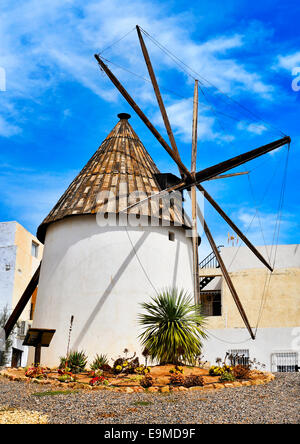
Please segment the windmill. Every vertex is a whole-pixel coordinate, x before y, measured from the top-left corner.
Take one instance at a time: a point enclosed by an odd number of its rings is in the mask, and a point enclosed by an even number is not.
[[[199,269],[197,237],[197,217],[202,221],[203,228],[212,249],[219,263],[222,273],[245,325],[250,334],[251,338],[255,340],[255,336],[252,330],[245,312],[227,269],[222,259],[209,228],[197,204],[196,195],[196,189],[202,192],[205,198],[215,209],[229,225],[239,237],[250,249],[261,262],[272,272],[273,270],[271,266],[250,241],[241,231],[210,195],[203,186],[202,182],[215,178],[219,178],[221,174],[269,152],[291,142],[290,137],[286,136],[280,139],[227,160],[202,170],[196,172],[197,138],[198,102],[198,80],[195,81],[194,93],[191,160],[191,167],[189,170],[182,162],[171,126],[159,88],[154,71],[147,48],[142,35],[141,29],[137,24],[136,28],[140,44],[151,81],[171,146],[167,143],[155,127],[116,77],[104,62],[99,54],[95,54],[95,58],[99,65],[129,104],[149,129],[176,164],[182,179],[180,185],[180,189],[188,189],[192,204],[193,254],[193,263],[194,297],[197,302],[199,299]]]
[[[82,297],[74,298],[72,291],[78,291],[76,287],[65,297],[62,287],[73,279],[80,285],[85,284],[84,278],[75,274],[70,276],[74,268],[74,252],[82,244],[89,249],[91,244],[85,242],[85,237],[78,239],[74,237],[81,233],[82,228],[76,225],[80,217],[85,217],[86,240],[90,234],[89,219],[97,213],[94,201],[96,186],[101,166],[104,185],[112,184],[114,169],[119,162],[120,153],[119,140],[124,139],[124,150],[131,149],[131,156],[127,156],[130,169],[134,170],[132,162],[138,163],[134,157],[141,159],[143,164],[147,166],[147,179],[151,179],[150,196],[161,191],[154,176],[158,171],[154,163],[129,124],[127,114],[121,113],[119,122],[81,172],[76,178],[38,229],[39,240],[44,241],[46,232],[49,227],[50,235],[49,247],[45,248],[43,263],[36,271],[3,329],[8,337],[36,287],[41,281],[45,298],[38,298],[42,322],[50,325],[39,325],[39,327],[56,327],[57,317],[63,318],[54,337],[54,343],[58,334],[68,337],[69,319],[75,309],[78,314],[74,319],[74,336],[81,337],[96,318],[96,313],[88,314],[84,319],[84,313],[88,308],[88,303],[82,304]],[[197,221],[202,223],[205,234],[218,261],[223,275],[245,325],[254,340],[254,335],[243,307],[205,219],[197,203],[196,192],[198,189],[205,198],[222,217],[236,234],[250,249],[261,262],[272,272],[272,267],[211,196],[203,186],[203,182],[240,174],[223,174],[234,168],[284,145],[291,143],[288,136],[201,170],[197,171],[196,161],[197,151],[198,89],[198,80],[195,81],[194,90],[191,161],[191,165],[188,169],[182,162],[180,155],[147,49],[142,35],[141,28],[137,26],[137,32],[142,51],[169,139],[170,146],[98,54],[94,54],[99,65],[119,91],[177,165],[180,177],[167,185],[165,190],[168,194],[176,190],[187,190],[192,202],[192,220],[193,284],[195,301],[200,301]],[[73,255],[69,255],[67,262],[61,267],[62,255],[61,246],[68,236],[73,236],[74,243],[69,245]],[[120,253],[119,239],[124,242],[120,237],[115,239],[115,261],[119,259]],[[91,264],[95,268],[93,277],[98,286],[99,280],[99,271],[96,260]],[[129,245],[127,252],[130,259],[136,253],[136,247]],[[108,290],[115,286],[115,280],[109,276]],[[80,332],[76,332],[80,315],[83,319]],[[94,248],[93,253],[97,255],[96,259],[101,259],[99,249]],[[95,303],[97,309],[102,306],[95,293]],[[112,322],[104,316],[100,322],[108,322],[108,329]],[[103,263],[107,270],[115,265]],[[90,334],[90,341],[93,342],[93,334],[98,331],[94,330]],[[97,173],[92,171],[98,160]],[[74,219],[76,231],[72,232],[72,224]],[[106,289],[103,293],[106,300],[109,293]],[[83,248],[79,254],[84,256],[86,252]],[[142,175],[138,178],[145,187]],[[55,243],[57,251],[50,251]],[[91,276],[83,263],[82,268]],[[123,269],[121,267],[117,273],[119,277]],[[108,245],[107,238],[101,247]],[[53,303],[50,310],[46,303]],[[72,206],[75,198],[78,206]],[[63,275],[63,267],[67,264],[66,270]],[[55,286],[51,289],[52,283],[56,279]],[[124,303],[120,295],[119,303]],[[57,278],[53,277],[54,273],[59,274]],[[139,240],[137,244],[140,249],[141,244]],[[129,275],[128,280],[135,281]],[[128,234],[124,229],[124,237]],[[63,321],[64,315],[68,322]],[[187,241],[182,240],[182,245]],[[113,159],[115,163],[109,163]]]

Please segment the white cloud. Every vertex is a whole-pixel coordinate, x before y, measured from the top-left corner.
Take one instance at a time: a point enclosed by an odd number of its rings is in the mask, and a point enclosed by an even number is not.
[[[16,214],[21,223],[26,225],[33,232],[46,216],[70,183],[74,178],[78,172],[74,171],[68,171],[60,173],[52,173],[45,171],[41,173],[35,170],[19,167],[5,163],[1,164],[0,186],[1,190],[0,201],[5,206],[7,213]]]
[[[7,75],[7,92],[2,98],[8,102],[23,96],[27,99],[37,100],[44,91],[52,89],[60,82],[74,80],[107,101],[117,101],[119,94],[106,78],[101,77],[92,53],[100,51],[138,24],[155,36],[174,53],[179,55],[185,62],[226,92],[238,92],[254,93],[268,99],[271,95],[272,87],[264,82],[259,74],[248,71],[246,67],[230,57],[230,51],[246,44],[243,35],[234,33],[213,38],[200,44],[194,41],[189,33],[189,24],[194,19],[188,14],[170,15],[166,5],[145,1],[120,2],[116,0],[91,0],[84,2],[79,6],[77,1],[73,0],[62,2],[58,0],[29,0],[25,2],[16,2],[14,7],[9,1],[4,1],[0,38],[2,49],[0,57],[0,66],[5,68]],[[135,32],[132,33],[108,50],[104,55],[136,73],[148,77]],[[155,103],[150,85],[117,68],[113,67],[114,72],[119,75],[126,86],[148,111]],[[175,67],[174,63],[146,39],[156,72],[159,76]],[[169,107],[176,120],[175,125],[178,132],[183,138],[187,137],[186,125],[176,119],[177,103],[170,100]],[[212,127],[212,119],[207,113],[199,129],[200,133]],[[186,83],[191,81],[185,76]],[[187,113],[182,117],[187,120]]]
[[[5,137],[10,137],[17,134],[21,132],[21,128],[20,128],[17,126],[10,123],[0,115],[0,136]]]
[[[284,69],[290,71],[291,71],[296,67],[300,66],[300,51],[293,53],[285,56],[279,55],[277,59],[277,63],[276,63],[275,67]]]
[[[244,121],[242,121],[238,123],[237,128],[241,130],[245,130],[251,133],[259,135],[266,131],[267,131],[267,127],[263,124],[255,123],[257,124],[252,123],[250,124]]]
[[[166,110],[173,129],[175,134],[180,137],[180,139],[187,143],[191,143],[192,137],[192,128],[193,106],[193,98],[185,99],[175,101],[170,105],[166,105]],[[214,129],[215,121],[215,117],[210,116],[202,110],[200,105],[198,116],[198,131],[197,129],[198,140],[205,141],[210,140],[214,140],[218,143],[225,141],[230,142],[235,138],[231,135],[227,134],[221,134]],[[164,124],[160,112],[158,111],[153,115],[153,119],[154,124],[164,128]]]
[[[241,222],[241,228],[254,245],[258,245],[271,244],[277,244],[277,237],[278,223],[280,227],[279,243],[284,241],[289,235],[291,230],[297,227],[297,224],[293,215],[286,213],[280,219],[276,213],[251,210],[246,208],[241,208],[235,217]]]

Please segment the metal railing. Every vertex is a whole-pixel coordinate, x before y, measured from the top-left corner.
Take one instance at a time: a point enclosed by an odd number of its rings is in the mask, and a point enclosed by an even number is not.
[[[201,269],[206,268],[219,268],[219,263],[213,251],[208,256],[203,259],[199,264],[199,266]],[[220,253],[220,248],[224,247],[224,245],[221,245],[217,247],[217,248]]]

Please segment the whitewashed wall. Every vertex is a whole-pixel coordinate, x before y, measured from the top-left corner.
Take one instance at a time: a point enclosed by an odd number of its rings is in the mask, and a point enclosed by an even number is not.
[[[16,228],[16,222],[6,222],[4,223],[0,223],[0,310],[2,310],[6,305],[10,311],[12,304],[12,299],[14,283],[14,279],[16,256],[17,247],[14,245],[14,241]]]
[[[300,268],[300,244],[288,244],[275,246],[277,245],[256,246],[257,249],[270,264],[273,267],[277,269],[286,268]],[[220,250],[223,261],[230,272],[234,272],[246,269],[250,269],[265,268],[264,264],[254,255],[248,247],[242,246],[244,247],[224,247]],[[273,263],[275,258],[275,264]]]
[[[271,357],[272,353],[281,352],[294,352],[298,353],[298,365],[300,364],[299,360],[300,350],[300,328],[262,328],[258,329],[255,341],[251,339],[247,330],[243,328],[225,329],[211,329],[208,331],[209,339],[205,341],[203,353],[205,357],[212,365],[215,365],[215,360],[218,356],[223,359],[227,351],[234,349],[249,349],[250,359],[256,358],[256,360],[266,365],[266,370],[271,372]]]
[[[136,318],[141,309],[139,304],[155,295],[152,285],[158,290],[168,286],[179,286],[191,292],[193,288],[192,273],[192,256],[191,239],[186,237],[184,229],[177,227],[142,227],[130,228],[126,231],[125,227],[101,228],[97,225],[95,215],[86,215],[67,218],[49,225],[47,231],[33,327],[52,328],[56,330],[51,346],[42,350],[42,363],[52,366],[59,364],[59,357],[66,354],[70,319],[73,314],[74,321],[71,339],[71,348],[85,351],[91,360],[98,353],[105,353],[115,358],[126,348],[133,352],[141,353],[138,339],[139,329]],[[175,242],[170,241],[168,235],[169,230],[175,232]]]

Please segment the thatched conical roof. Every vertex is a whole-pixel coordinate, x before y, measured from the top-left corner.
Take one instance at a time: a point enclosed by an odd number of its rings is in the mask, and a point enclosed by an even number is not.
[[[162,191],[158,179],[159,171],[151,157],[128,121],[131,115],[123,113],[118,115],[120,120],[106,138],[92,157],[70,185],[38,229],[37,234],[38,239],[43,242],[45,238],[46,229],[49,224],[69,216],[94,214],[100,211],[117,213],[127,208],[133,202],[126,199],[133,192],[139,192],[146,196],[151,196]],[[150,206],[148,202],[142,205],[127,210],[128,213],[138,213],[144,216],[150,216]],[[117,199],[115,205],[111,205],[100,198],[98,193],[112,191]],[[171,223],[181,224],[181,212],[176,209],[168,211]],[[166,219],[164,214],[160,212],[158,219]]]

